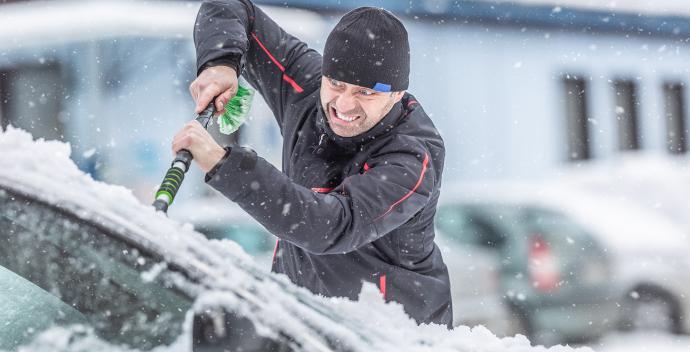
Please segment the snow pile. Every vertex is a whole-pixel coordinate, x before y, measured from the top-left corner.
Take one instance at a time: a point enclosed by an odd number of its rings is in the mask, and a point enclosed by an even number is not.
[[[315,296],[305,289],[294,286],[285,276],[268,274],[254,264],[238,245],[229,241],[209,241],[192,229],[155,212],[151,206],[140,204],[128,189],[97,182],[80,171],[69,158],[70,149],[67,144],[41,140],[33,141],[29,133],[10,127],[0,134],[0,184],[27,192],[73,212],[79,216],[130,236],[134,242],[160,252],[168,263],[184,269],[189,276],[168,272],[178,287],[197,299],[194,306],[196,311],[213,306],[244,314],[256,324],[258,332],[271,337],[278,330],[291,336],[307,351],[328,349],[328,341],[337,341],[346,349],[354,351],[388,350],[405,351],[465,351],[488,352],[574,351],[568,347],[531,347],[529,341],[521,336],[499,339],[483,327],[459,327],[451,331],[442,326],[432,325],[418,326],[406,315],[400,305],[384,302],[374,285],[364,285],[359,302]],[[128,351],[121,348],[107,345],[87,329],[53,328],[43,333],[22,351],[43,351],[51,343],[49,350],[70,351],[100,350],[105,351]],[[189,340],[189,326],[178,342],[165,350],[183,350]],[[143,275],[148,280],[166,271],[163,265]],[[188,276],[195,277],[197,281],[189,281]],[[584,347],[581,351],[592,351]]]

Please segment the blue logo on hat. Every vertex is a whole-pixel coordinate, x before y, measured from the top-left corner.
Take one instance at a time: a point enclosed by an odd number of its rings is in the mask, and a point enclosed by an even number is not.
[[[377,82],[372,89],[381,92],[390,92],[391,90],[391,85],[380,83]]]

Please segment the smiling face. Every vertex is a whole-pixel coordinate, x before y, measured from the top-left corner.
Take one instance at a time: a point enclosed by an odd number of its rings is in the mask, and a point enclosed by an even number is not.
[[[394,92],[380,92],[360,86],[354,85],[323,76],[321,84],[320,94],[323,109],[326,114],[329,125],[338,136],[345,137],[353,137],[368,131],[379,122],[404,95],[404,91]]]

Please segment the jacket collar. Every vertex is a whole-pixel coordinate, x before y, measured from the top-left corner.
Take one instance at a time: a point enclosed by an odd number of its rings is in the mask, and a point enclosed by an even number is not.
[[[380,122],[375,125],[369,130],[356,136],[350,137],[343,137],[336,134],[331,128],[327,121],[326,114],[323,110],[322,104],[319,97],[317,105],[318,112],[316,118],[316,126],[319,134],[324,134],[337,145],[342,148],[353,152],[358,150],[365,143],[373,140],[390,131],[397,125],[403,114],[403,110],[401,102],[397,102]]]

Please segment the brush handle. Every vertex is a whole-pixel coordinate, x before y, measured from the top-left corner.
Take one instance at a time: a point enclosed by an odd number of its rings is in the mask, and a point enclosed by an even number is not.
[[[172,203],[184,179],[185,174],[190,168],[193,157],[192,153],[188,149],[183,149],[177,152],[176,156],[166,174],[163,181],[155,195],[155,200],[153,203],[154,208],[167,214],[167,209]],[[213,99],[210,104],[199,114],[195,118],[206,130],[213,116],[216,111]]]

